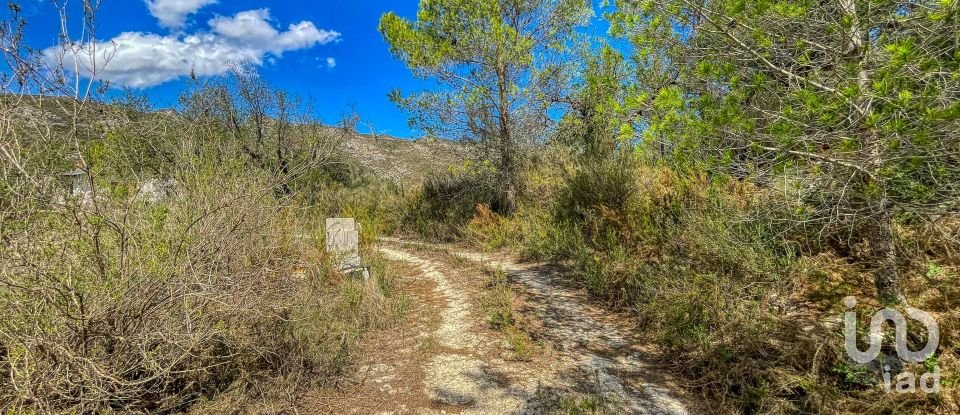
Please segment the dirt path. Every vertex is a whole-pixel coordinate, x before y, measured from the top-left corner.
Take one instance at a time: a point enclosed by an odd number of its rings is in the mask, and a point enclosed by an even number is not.
[[[680,389],[663,378],[631,329],[631,323],[590,305],[582,292],[559,284],[555,270],[541,264],[520,264],[503,257],[456,250],[449,247],[387,240],[381,250],[387,259],[412,267],[411,277],[434,286],[431,292],[422,291],[412,299],[426,305],[420,312],[437,320],[419,336],[431,338],[437,345],[417,360],[406,359],[380,371],[391,372],[404,371],[393,366],[418,365],[423,372],[418,375],[420,385],[411,384],[415,379],[388,379],[382,383],[397,383],[409,396],[384,413],[534,414],[595,408],[600,401],[612,413],[649,414],[685,414],[697,412],[680,402],[685,399]],[[537,327],[535,334],[542,346],[536,356],[525,361],[508,358],[503,334],[490,329],[480,303],[484,295],[483,273],[477,265],[505,269],[522,299],[518,312]]]
[[[491,353],[491,345],[478,332],[475,309],[470,297],[472,290],[459,289],[454,282],[438,269],[438,264],[399,249],[382,248],[381,252],[389,259],[413,264],[428,278],[436,284],[436,292],[447,302],[438,312],[442,322],[433,335],[441,347],[425,366],[424,390],[430,400],[446,405],[462,407],[460,413],[469,414],[507,414],[523,406],[524,401],[532,396],[529,390],[522,386],[516,387],[503,380],[503,375],[485,357]]]

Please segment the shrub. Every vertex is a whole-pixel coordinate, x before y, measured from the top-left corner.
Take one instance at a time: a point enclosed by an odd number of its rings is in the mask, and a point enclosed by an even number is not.
[[[188,160],[176,170],[177,191],[168,198],[152,202],[134,191],[136,183],[113,179],[95,180],[96,197],[53,203],[43,202],[61,197],[55,187],[33,188],[21,181],[22,198],[13,199],[3,218],[0,270],[0,368],[0,409],[5,411],[87,413],[112,412],[180,412],[199,401],[230,392],[254,390],[247,387],[265,379],[286,379],[285,388],[335,380],[343,371],[358,336],[367,328],[383,326],[397,310],[396,300],[384,297],[385,278],[379,274],[368,286],[355,282],[338,282],[321,255],[312,254],[307,240],[299,239],[301,224],[295,211],[279,202],[268,182],[244,170],[242,164]]]
[[[491,207],[495,211],[504,205],[493,184],[495,179],[495,172],[482,166],[477,168],[468,165],[466,170],[428,177],[420,188],[413,194],[408,202],[402,221],[405,229],[429,240],[449,242],[466,236],[466,227],[474,216],[477,206],[484,205]]]

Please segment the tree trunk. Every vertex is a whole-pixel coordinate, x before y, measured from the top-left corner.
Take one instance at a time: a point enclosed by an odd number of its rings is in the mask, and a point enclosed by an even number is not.
[[[503,194],[504,202],[503,213],[509,215],[514,213],[516,209],[517,199],[517,189],[514,154],[513,153],[513,144],[508,125],[502,123],[501,128],[501,142],[500,157],[501,161]],[[501,121],[508,122],[508,119]]]
[[[893,227],[893,217],[887,202],[884,197],[876,206],[880,210],[871,224],[867,236],[868,241],[875,268],[873,274],[878,296],[882,303],[889,304],[905,304],[906,300],[901,291],[899,282],[898,259],[896,247],[896,237]]]
[[[515,212],[517,203],[517,183],[513,137],[511,133],[511,126],[509,96],[508,71],[505,63],[501,62],[498,66],[497,72],[498,78],[498,101],[499,145],[502,176],[503,195],[504,201],[503,214],[510,215]]]
[[[512,173],[507,175],[507,183],[505,184],[504,199],[505,206],[504,207],[505,214],[510,215],[514,213],[516,209],[517,205],[517,187]]]
[[[888,197],[884,194],[871,204],[870,209],[871,216],[866,235],[870,247],[871,261],[874,267],[873,276],[879,300],[884,303],[905,303],[905,298],[900,290],[896,237],[893,227],[893,214]],[[839,0],[839,7],[850,21],[847,43],[843,52],[846,57],[859,66],[857,80],[860,91],[855,107],[856,115],[862,120],[868,120],[872,112],[872,100],[868,95],[871,88],[870,74],[867,69],[868,55],[870,51],[868,31],[862,25],[855,0]],[[872,181],[885,193],[885,184],[880,174],[884,161],[885,144],[875,127],[868,126],[865,137],[866,156],[865,163],[873,177],[865,178],[867,185]]]

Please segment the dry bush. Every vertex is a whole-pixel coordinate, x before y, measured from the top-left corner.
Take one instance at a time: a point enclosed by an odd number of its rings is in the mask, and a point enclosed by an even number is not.
[[[145,201],[114,186],[108,189],[122,197],[104,196],[89,201],[69,201],[33,211],[20,222],[5,221],[0,280],[0,309],[6,318],[0,324],[0,366],[6,375],[0,382],[0,405],[9,410],[77,413],[110,410],[129,412],[172,412],[182,410],[201,396],[209,397],[259,376],[294,377],[308,381],[331,379],[341,372],[358,333],[381,316],[376,296],[358,303],[349,289],[333,287],[321,262],[304,262],[296,218],[273,198],[270,186],[223,166],[199,165],[196,170],[180,175],[180,191],[160,202]],[[291,271],[298,266],[309,269],[306,279],[294,278]]]
[[[403,300],[385,296],[391,285],[379,265],[369,283],[355,282],[334,274],[308,238],[309,211],[296,206],[291,186],[326,161],[323,151],[329,144],[313,125],[287,132],[282,142],[316,149],[308,158],[290,158],[282,169],[262,165],[244,151],[246,132],[228,131],[211,118],[152,113],[132,107],[103,106],[99,111],[77,110],[91,104],[77,99],[38,100],[31,97],[9,97],[0,104],[1,191],[0,195],[0,314],[0,413],[176,413],[195,408],[207,412],[258,412],[293,407],[304,389],[321,382],[337,382],[348,365],[353,347],[365,330],[387,326],[402,310]],[[65,110],[66,122],[56,124],[41,112],[23,115],[24,102],[52,102]],[[72,194],[61,182],[60,172],[76,168],[82,170],[87,193]],[[160,192],[144,192],[146,182],[164,183]],[[262,128],[253,123],[234,128]]]

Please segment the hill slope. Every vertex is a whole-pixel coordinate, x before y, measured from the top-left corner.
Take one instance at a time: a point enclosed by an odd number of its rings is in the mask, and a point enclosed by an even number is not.
[[[337,146],[334,150],[335,155],[342,160],[353,163],[379,176],[401,184],[418,184],[429,174],[443,172],[450,166],[461,163],[467,155],[466,146],[461,143],[437,138],[403,139],[386,135],[374,135],[355,133],[346,133],[340,128],[326,127],[331,137],[337,137]],[[74,102],[67,98],[5,95],[0,97],[2,105],[0,112],[6,113],[16,119],[49,127],[55,130],[70,131]],[[130,116],[129,110],[114,105],[97,103],[85,105],[83,119],[96,120],[96,125],[79,125],[81,139],[97,139],[116,122]],[[159,109],[148,113],[147,117],[179,117],[178,111],[170,109]],[[139,117],[143,112],[134,111]]]
[[[464,144],[444,139],[428,138],[409,140],[383,135],[351,134],[340,142],[340,155],[374,172],[380,177],[389,178],[399,183],[410,184],[419,182],[430,173],[444,172],[449,166],[461,163],[466,156],[466,148]]]

